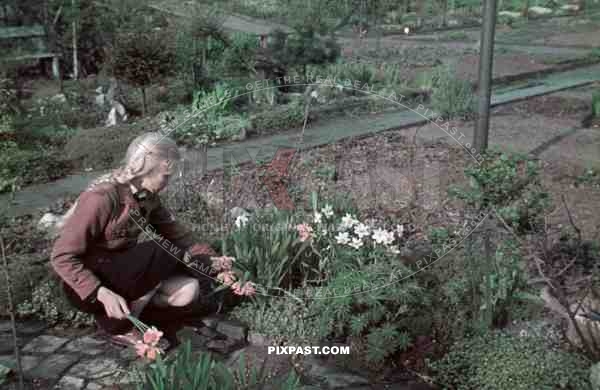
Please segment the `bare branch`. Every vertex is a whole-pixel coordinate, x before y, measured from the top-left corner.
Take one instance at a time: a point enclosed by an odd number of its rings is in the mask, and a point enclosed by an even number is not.
[[[15,317],[15,312],[12,291],[12,285],[9,273],[8,262],[6,257],[4,241],[1,235],[0,238],[0,247],[4,268],[4,274],[6,281],[7,294],[8,306],[10,317],[12,331],[14,350],[19,381],[19,389],[24,390],[23,373],[21,363],[20,354],[17,335]]]

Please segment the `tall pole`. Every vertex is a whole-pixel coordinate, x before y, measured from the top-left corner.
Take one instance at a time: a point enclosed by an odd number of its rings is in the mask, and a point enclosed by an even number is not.
[[[76,0],[71,0],[72,12],[77,14],[77,18],[74,17],[72,23],[72,39],[73,61],[73,79],[78,81],[79,69],[78,52],[77,23],[77,19],[79,16],[79,9],[76,13]]]
[[[478,84],[478,113],[473,141],[473,146],[478,153],[484,152],[488,144],[489,116],[491,95],[493,61],[494,41],[496,18],[497,0],[484,0],[484,17],[481,36]]]

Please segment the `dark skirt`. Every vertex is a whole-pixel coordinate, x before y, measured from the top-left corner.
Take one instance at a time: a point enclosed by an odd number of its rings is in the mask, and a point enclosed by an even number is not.
[[[184,251],[180,251],[177,255],[170,253],[158,244],[152,241],[146,241],[124,251],[116,251],[100,258],[96,261],[92,271],[100,279],[103,286],[120,295],[129,303],[138,299],[146,294],[156,287],[158,283],[176,275],[186,274],[199,280],[203,290],[206,291],[210,283],[209,279],[190,270],[181,260]],[[131,329],[132,325],[128,319],[121,320],[110,318],[106,315],[103,305],[99,302],[82,301],[79,297],[67,284],[63,282],[63,288],[69,301],[80,310],[94,315],[97,323],[106,332],[114,334],[123,333]],[[176,319],[175,311],[184,312],[188,309],[173,308],[161,309],[153,308],[151,302],[142,312],[140,319],[151,321],[150,325],[154,325],[162,319]],[[200,261],[207,261],[206,257]]]

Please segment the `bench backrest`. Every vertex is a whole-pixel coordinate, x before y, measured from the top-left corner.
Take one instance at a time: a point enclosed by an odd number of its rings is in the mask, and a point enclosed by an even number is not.
[[[0,39],[13,39],[24,38],[45,37],[46,33],[42,25],[34,25],[32,26],[3,27],[0,27]]]

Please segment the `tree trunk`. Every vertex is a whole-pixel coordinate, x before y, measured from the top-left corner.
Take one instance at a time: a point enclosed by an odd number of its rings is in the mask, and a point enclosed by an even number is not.
[[[146,116],[147,112],[147,104],[145,87],[141,87],[142,103],[142,112],[143,116]]]
[[[528,18],[529,14],[529,8],[530,2],[529,0],[525,0],[524,2],[524,6],[522,12],[523,17]]]
[[[203,76],[204,75],[208,75],[207,58],[207,49],[208,41],[209,37],[204,37],[204,44],[202,48],[202,67],[201,67]]]
[[[10,317],[15,358],[19,383],[19,389],[23,390],[24,388],[23,372],[22,368],[16,328],[15,315],[15,311],[13,299],[11,278],[9,274],[8,263],[6,258],[4,242],[1,236],[0,238],[0,248],[3,261],[4,271],[6,283],[8,306]]]
[[[72,26],[72,30],[73,35],[72,39],[73,59],[73,79],[77,81],[79,74],[79,67],[78,54],[77,31],[77,21],[73,19]],[[76,6],[75,0],[72,0],[71,4],[74,11]]]
[[[442,27],[446,27],[447,26],[447,22],[448,4],[448,0],[442,0],[442,20],[441,25]]]

